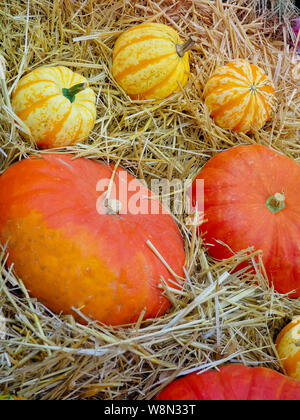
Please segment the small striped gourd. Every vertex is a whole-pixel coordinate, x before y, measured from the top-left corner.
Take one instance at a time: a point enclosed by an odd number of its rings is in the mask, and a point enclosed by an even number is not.
[[[176,31],[167,25],[156,23],[148,23],[132,27],[120,36],[114,47],[112,72],[115,79],[125,92],[133,99],[141,100],[150,99],[160,100],[167,97],[186,85],[190,72],[189,55],[188,51],[195,41],[191,39],[185,43],[183,43]]]
[[[12,106],[15,113],[27,126],[31,134],[32,139],[39,148],[47,148],[68,146],[84,140],[88,137],[95,124],[96,112],[95,104],[96,100],[95,93],[88,86],[87,80],[82,76],[63,66],[55,67],[41,67],[34,70],[22,78],[17,85],[13,93],[12,102]]]
[[[287,375],[296,379],[300,382],[300,317],[297,317],[284,328],[280,333],[277,338],[276,343],[277,351]]]
[[[270,119],[272,112],[275,108],[275,96],[274,85],[272,81],[265,73],[265,72],[255,65],[251,64],[244,60],[235,60],[230,62],[225,66],[218,68],[209,79],[204,90],[205,103],[210,113],[216,124],[223,128],[245,133],[250,132],[254,129],[258,129],[262,128],[266,121]]]

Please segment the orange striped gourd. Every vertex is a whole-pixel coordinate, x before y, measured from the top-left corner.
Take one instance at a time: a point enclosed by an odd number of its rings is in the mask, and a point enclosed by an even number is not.
[[[282,330],[278,336],[276,341],[277,351],[287,375],[292,377],[300,381],[300,317],[297,317]]]
[[[216,124],[223,128],[245,133],[250,132],[255,128],[258,129],[262,128],[266,121],[270,119],[272,112],[275,108],[275,94],[273,81],[258,66],[251,64],[244,60],[235,60],[230,62],[225,66],[218,68],[209,79],[204,90],[205,103],[210,113]]]
[[[87,80],[82,76],[63,66],[55,67],[41,67],[34,70],[22,78],[17,85],[13,93],[12,102],[13,109],[17,116],[25,123],[29,130],[34,141],[39,148],[48,148],[72,145],[87,138],[95,124],[96,112],[95,101],[96,103],[96,96],[92,89],[88,87]]]
[[[112,70],[114,78],[123,89],[131,98],[140,100],[149,99],[159,100],[167,97],[186,85],[190,72],[189,55],[188,51],[194,43],[192,39],[183,43],[176,31],[167,25],[156,23],[149,23],[136,26],[129,29],[119,37],[115,45],[113,55],[113,66]]]

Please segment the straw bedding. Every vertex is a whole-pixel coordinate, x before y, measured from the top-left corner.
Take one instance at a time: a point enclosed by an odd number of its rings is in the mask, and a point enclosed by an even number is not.
[[[227,1],[191,0],[101,0],[2,0],[0,11],[1,70],[0,151],[0,173],[16,161],[38,151],[23,141],[20,132],[27,130],[13,115],[9,99],[11,91],[22,74],[42,65],[65,65],[87,77],[97,94],[97,122],[88,142],[62,150],[93,159],[102,159],[117,163],[148,183],[154,178],[191,179],[211,156],[237,144],[258,143],[269,146],[300,162],[299,119],[300,100],[299,83],[295,77],[296,56],[289,45],[293,37],[290,20],[297,14],[292,2],[244,0]],[[274,292],[258,269],[256,276],[245,272],[230,274],[239,261],[261,256],[258,250],[245,258],[245,251],[222,263],[210,259],[194,230],[185,224],[186,215],[175,216],[185,240],[187,260],[185,285],[182,291],[165,290],[172,302],[172,308],[165,316],[117,329],[91,323],[85,326],[74,322],[73,317],[53,314],[36,300],[30,299],[21,279],[16,279],[12,267],[5,266],[6,256],[5,248],[1,250],[0,305],[0,393],[15,393],[31,399],[150,399],[170,381],[176,377],[195,370],[205,370],[230,362],[239,362],[249,366],[265,366],[282,371],[274,346],[274,339],[279,330],[294,316],[300,315],[299,300],[291,300]],[[170,24],[186,39],[191,35],[198,39],[191,56],[192,72],[187,88],[158,104],[131,101],[117,86],[111,75],[112,48],[119,34],[131,26],[146,21],[155,21]],[[203,104],[203,87],[214,69],[234,58],[245,58],[260,65],[275,80],[278,109],[273,119],[261,130],[251,135],[233,134],[214,125]]]

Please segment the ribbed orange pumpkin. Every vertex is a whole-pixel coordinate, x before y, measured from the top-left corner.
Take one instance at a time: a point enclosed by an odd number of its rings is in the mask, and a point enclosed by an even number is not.
[[[207,83],[204,91],[205,103],[210,113],[216,124],[223,128],[245,133],[250,132],[255,128],[259,129],[269,120],[275,107],[275,94],[273,81],[265,74],[265,72],[255,65],[251,64],[244,60],[234,60],[226,65],[217,69],[210,78]]]
[[[13,109],[17,116],[26,124],[29,129],[33,139],[39,148],[51,148],[71,145],[75,143],[85,141],[95,124],[96,112],[95,102],[96,100],[95,94],[92,89],[88,87],[87,79],[65,67],[58,66],[56,67],[43,67],[36,69],[22,78],[17,85],[13,93],[12,102]]]
[[[107,184],[112,179],[114,167],[82,158],[74,159],[73,155],[55,154],[43,154],[38,158],[29,158],[13,165],[0,177],[0,242],[4,245],[8,240],[9,264],[14,263],[14,267],[31,294],[55,312],[73,313],[72,308],[80,308],[83,314],[101,322],[114,325],[136,321],[145,307],[145,318],[154,317],[164,314],[171,304],[158,286],[162,281],[175,280],[148,242],[148,240],[176,274],[182,277],[185,258],[182,237],[170,214],[162,214],[162,208],[157,199],[155,202],[160,214],[149,214],[154,202],[152,193],[121,167],[116,170],[111,196],[105,198],[102,193],[107,190]],[[140,205],[134,206],[137,199]]]
[[[159,400],[262,400],[300,400],[300,383],[292,379],[286,377],[275,371],[265,368],[251,368],[240,365],[229,365],[220,368],[220,371],[209,371],[202,374],[193,373],[175,381],[165,388],[155,399]]]
[[[282,330],[278,336],[276,341],[276,345],[279,357],[282,361],[285,370],[288,375],[300,381],[300,317],[297,317]]]
[[[209,253],[216,259],[221,260],[232,257],[235,253],[252,247],[263,252],[263,262],[270,281],[279,293],[291,293],[288,297],[300,297],[300,167],[295,161],[264,146],[256,145],[248,146],[237,146],[216,155],[206,163],[195,179],[191,191],[194,206],[199,206],[199,198],[197,203],[197,196],[201,198],[203,181],[204,183],[204,222],[199,228],[199,233],[204,234]],[[200,190],[197,183],[200,180]]]
[[[129,96],[133,99],[160,99],[165,98],[186,85],[190,73],[189,56],[188,50],[194,42],[191,40],[184,44],[175,30],[166,25],[157,23],[148,23],[132,27],[120,36],[115,45],[113,55],[113,66],[112,70],[114,78]]]

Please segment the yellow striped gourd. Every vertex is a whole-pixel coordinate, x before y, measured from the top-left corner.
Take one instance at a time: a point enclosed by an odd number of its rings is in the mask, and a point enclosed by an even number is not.
[[[88,86],[87,80],[82,76],[63,66],[55,67],[41,67],[34,70],[22,78],[17,85],[13,93],[12,102],[13,109],[17,116],[26,124],[30,131],[32,138],[39,148],[48,148],[71,145],[86,139],[95,125],[96,109],[95,105],[96,99],[95,93]]]
[[[133,27],[128,30],[119,37],[115,45],[113,55],[113,66],[112,70],[115,80],[132,99],[140,100],[151,99],[159,100],[167,97],[186,85],[190,73],[189,54],[189,50],[195,41],[191,39],[185,43],[183,43],[176,31],[167,25],[156,23],[148,23]]]

